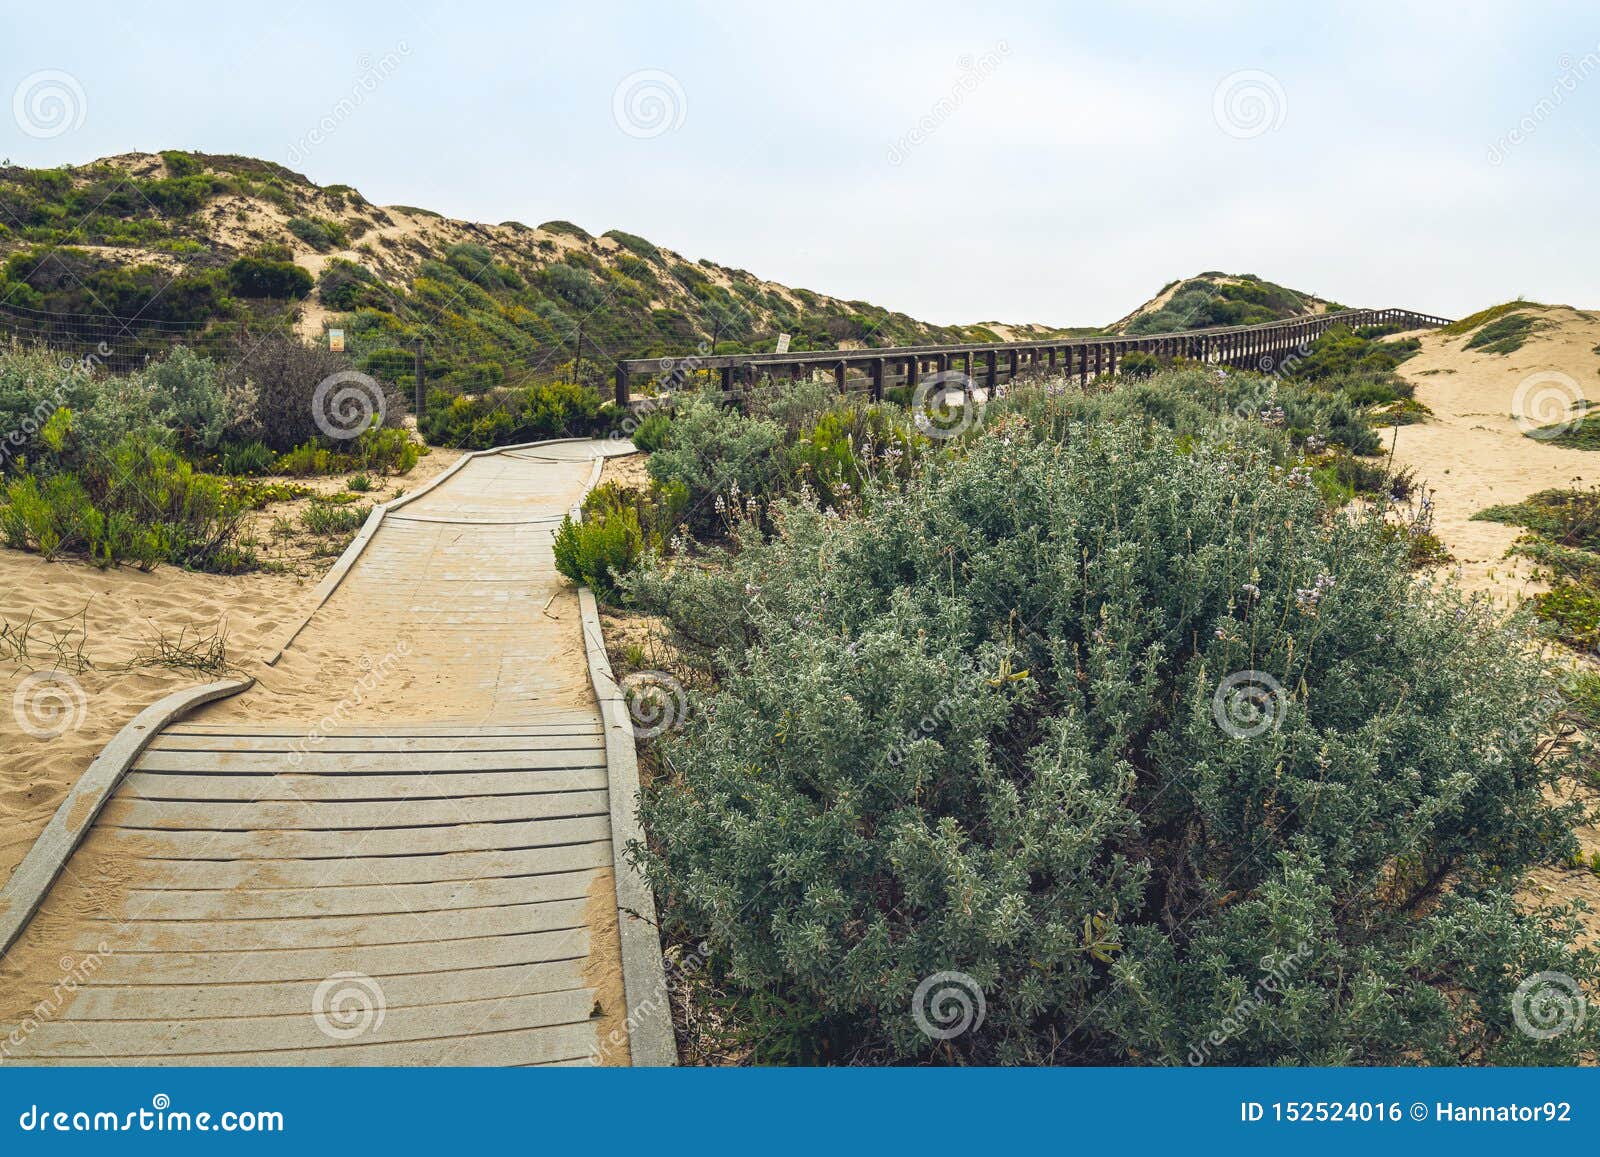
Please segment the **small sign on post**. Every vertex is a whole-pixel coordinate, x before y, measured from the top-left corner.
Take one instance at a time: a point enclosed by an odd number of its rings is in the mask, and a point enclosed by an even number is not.
[[[329,346],[330,351],[336,353],[345,353],[345,331],[341,328],[330,328],[328,332]]]
[[[775,353],[782,354],[789,352],[791,341],[791,335],[788,333],[779,333]]]

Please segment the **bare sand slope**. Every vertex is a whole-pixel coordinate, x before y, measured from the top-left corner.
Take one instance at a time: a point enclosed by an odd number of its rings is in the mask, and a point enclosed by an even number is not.
[[[1504,557],[1520,529],[1496,523],[1471,521],[1472,515],[1494,504],[1514,503],[1542,489],[1600,483],[1600,453],[1560,447],[1525,435],[1525,429],[1562,420],[1578,394],[1600,402],[1600,353],[1600,315],[1563,306],[1528,308],[1543,324],[1518,351],[1501,355],[1463,348],[1470,335],[1421,334],[1422,352],[1399,367],[1401,375],[1416,385],[1416,396],[1434,412],[1431,420],[1395,431],[1396,462],[1416,468],[1418,480],[1435,491],[1437,533],[1456,558],[1463,587],[1487,594],[1503,607],[1513,606],[1534,589],[1527,563]]]
[[[187,631],[185,642],[226,629],[229,655],[251,656],[302,612],[314,582],[284,575],[257,574],[235,577],[196,574],[165,566],[148,573],[128,568],[102,571],[81,562],[49,562],[17,551],[0,549],[0,619],[16,632],[32,617],[29,659],[0,661],[0,882],[9,876],[69,789],[108,740],[144,708],[169,692],[207,680],[191,671],[144,667],[121,671],[162,632],[171,640]],[[79,668],[78,647],[91,666]]]

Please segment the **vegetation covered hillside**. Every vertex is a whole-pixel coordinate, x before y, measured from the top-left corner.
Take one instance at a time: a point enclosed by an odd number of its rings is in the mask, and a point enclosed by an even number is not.
[[[1257,324],[1343,309],[1341,305],[1264,280],[1252,274],[1230,275],[1213,271],[1169,283],[1156,296],[1107,328],[1107,332],[1133,335],[1170,332],[1218,326]]]
[[[319,186],[280,165],[243,157],[169,151],[117,156],[72,169],[0,168],[0,310],[137,318],[133,331],[113,333],[118,353],[142,352],[180,337],[205,350],[242,326],[293,325],[304,338],[322,342],[330,325],[342,329],[358,367],[403,386],[409,380],[417,338],[425,339],[427,375],[439,385],[471,392],[562,370],[598,380],[614,357],[771,349],[781,331],[792,335],[794,349],[999,339],[989,328],[933,326],[883,308],[780,285],[708,260],[693,261],[620,229],[596,237],[570,222],[478,224],[449,219],[426,209],[374,205],[348,185]],[[92,345],[105,334],[61,332],[64,323],[50,321],[52,343]],[[1049,333],[1040,327],[1012,326],[1007,337]]]

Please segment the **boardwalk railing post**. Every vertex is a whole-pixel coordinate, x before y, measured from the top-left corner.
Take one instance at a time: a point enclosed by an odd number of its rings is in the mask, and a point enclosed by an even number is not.
[[[630,389],[630,374],[624,362],[620,361],[616,364],[615,375],[615,402],[620,407],[627,407],[631,404]]]

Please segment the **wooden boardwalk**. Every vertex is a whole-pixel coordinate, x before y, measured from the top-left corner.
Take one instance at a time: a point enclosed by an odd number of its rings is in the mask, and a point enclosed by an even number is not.
[[[618,443],[561,444],[473,458],[424,495],[386,514],[337,587],[277,663],[286,678],[165,728],[147,747],[109,799],[0,975],[0,1035],[34,1009],[3,1055],[21,1063],[566,1065],[628,1062],[606,737],[586,666],[575,598],[560,588],[550,556],[551,532]],[[385,674],[394,688],[329,722],[291,709],[315,674],[384,645],[406,656]],[[73,991],[39,1016],[40,986],[56,968],[81,975]],[[572,613],[548,613],[558,594]]]

